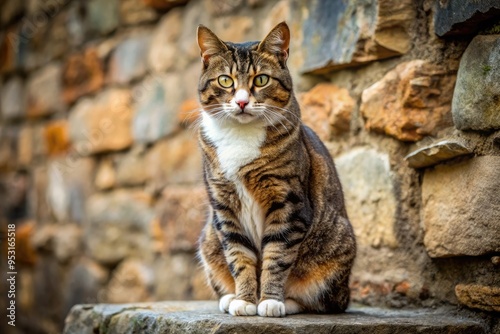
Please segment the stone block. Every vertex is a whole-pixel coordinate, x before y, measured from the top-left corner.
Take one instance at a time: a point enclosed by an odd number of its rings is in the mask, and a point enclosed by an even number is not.
[[[452,108],[453,120],[456,127],[461,130],[489,130],[500,129],[500,35],[487,35],[483,36],[479,35],[474,38],[465,51],[460,62],[455,89],[453,97]]]
[[[72,103],[82,96],[95,92],[102,88],[104,81],[104,77],[103,64],[95,48],[87,48],[84,52],[71,55],[67,59],[64,65],[62,77],[63,85],[63,99],[68,104]]]
[[[0,171],[7,171],[11,170],[15,168],[17,158],[16,153],[14,150],[17,145],[17,140],[19,136],[19,129],[16,127],[0,127]]]
[[[85,2],[85,7],[86,15],[85,26],[90,35],[105,35],[115,30],[119,25],[119,0],[90,0]]]
[[[365,125],[367,129],[377,132],[386,134],[403,141],[417,141],[427,136],[436,134],[438,130],[448,127],[452,125],[451,106],[452,95],[456,77],[454,73],[446,70],[441,66],[421,60],[413,60],[398,65],[395,69],[387,73],[382,79],[363,91],[360,110],[366,121]]]
[[[441,140],[441,141],[422,147],[412,152],[405,157],[410,167],[415,168],[420,168],[432,166],[437,164],[460,156],[472,154],[471,149],[459,141],[453,140]]]
[[[48,169],[48,181],[46,189],[46,201],[55,219],[60,222],[74,222],[83,223],[86,217],[85,206],[85,202],[92,190],[92,184],[88,181],[92,180],[94,174],[95,164],[93,160],[89,158],[79,158],[68,162],[65,158],[60,158],[50,162]]]
[[[120,22],[125,25],[135,25],[142,24],[154,21],[159,18],[159,13],[155,10],[149,6],[143,1],[131,0],[122,0],[119,7],[120,13]]]
[[[474,158],[458,164],[450,165],[440,165],[425,171],[422,186],[422,200],[423,206],[422,217],[424,229],[424,244],[430,257],[472,256],[479,256],[487,254],[500,252],[500,239],[497,234],[500,229],[500,203],[498,199],[498,189],[500,189],[500,156],[483,156]]]
[[[159,223],[163,238],[162,239],[165,249],[169,251],[192,251],[196,250],[199,237],[205,223],[208,202],[204,186],[191,187],[179,186],[169,186],[164,189],[161,197],[156,206],[156,210]]]
[[[460,303],[465,305],[468,307],[487,311],[500,312],[500,287],[492,286],[486,286],[474,284],[458,284],[455,288],[455,293]]]
[[[25,116],[26,110],[26,105],[25,88],[24,81],[18,76],[13,76],[13,77],[4,82],[4,83],[1,87],[0,96],[0,110],[2,114],[4,120],[12,120],[21,118]]]
[[[483,323],[475,319],[470,319],[444,311],[427,309],[405,310],[394,310],[369,307],[350,308],[347,313],[336,315],[320,315],[302,314],[281,318],[259,317],[232,317],[218,311],[218,301],[172,301],[131,305],[102,304],[98,305],[76,305],[68,315],[65,322],[64,334],[92,333],[92,329],[105,327],[110,333],[156,332],[179,333],[226,333],[257,334],[326,333],[339,334],[370,333],[374,334],[391,333],[421,334],[442,333],[484,334],[488,332]]]
[[[148,52],[148,60],[149,66],[152,70],[160,72],[163,71],[168,71],[174,68],[179,61],[178,49],[176,43],[181,33],[182,23],[182,11],[175,9],[168,12],[161,20],[158,24],[153,33],[149,51]]]
[[[245,0],[222,0],[218,1],[204,0],[205,10],[211,15],[216,17],[233,13],[244,5]]]
[[[14,0],[5,0],[0,6],[0,25],[4,25],[10,22],[12,19],[21,14],[24,8],[24,3],[20,1]]]
[[[304,123],[312,128],[319,136],[322,140],[326,141],[330,140],[332,135],[337,136],[349,131],[351,116],[355,106],[355,101],[349,94],[348,90],[328,83],[322,83],[317,85],[309,91],[300,97],[300,101],[302,116]]]
[[[133,90],[134,104],[135,110],[132,128],[134,139],[136,143],[146,144],[154,142],[163,137],[170,135],[179,127],[177,113],[183,98],[183,93],[179,91],[179,83],[181,79],[180,75],[168,74],[161,75],[159,74],[147,78]]]
[[[105,297],[106,302],[115,303],[126,303],[152,301],[153,274],[152,268],[147,264],[135,259],[128,259],[119,264],[119,265],[113,272],[112,276],[109,283],[106,288]]]
[[[35,136],[34,132],[34,128],[31,126],[25,126],[20,130],[17,145],[17,161],[18,165],[24,167],[28,167],[31,163],[33,159],[34,155],[34,148],[33,148]]]
[[[29,221],[24,221],[19,224],[16,224],[16,259],[16,263],[27,265],[31,266],[35,264],[37,259],[37,255],[31,241],[34,231],[36,225],[34,221],[28,220]]]
[[[143,147],[135,147],[134,148],[122,156],[115,159],[116,163],[116,178],[117,184],[121,186],[125,186],[142,185],[148,181],[150,176],[148,173],[146,165],[146,153]]]
[[[83,256],[74,266],[69,269],[67,283],[64,287],[64,289],[67,293],[65,304],[65,308],[68,312],[75,304],[84,303],[86,304],[100,302],[103,298],[100,296],[103,294],[105,285],[108,280],[109,273],[104,267],[93,261]]]
[[[362,147],[354,149],[336,158],[335,162],[344,191],[348,215],[353,226],[358,243],[362,246],[368,246],[379,247],[384,246],[393,248],[398,245],[395,233],[396,216],[398,201],[395,194],[395,186],[389,162],[389,156],[374,149]]]
[[[43,132],[44,132],[45,146],[47,150],[48,155],[55,156],[63,154],[67,152],[70,146],[68,126],[68,122],[65,120],[58,120],[56,121],[52,121],[45,125]]]
[[[168,10],[172,8],[177,6],[181,6],[186,4],[190,1],[188,0],[143,0],[144,4],[158,10]]]
[[[154,216],[154,211],[151,206],[151,197],[142,191],[121,189],[110,192],[93,194],[88,198],[87,203],[88,223],[85,227],[84,243],[89,255],[100,263],[108,265],[114,265],[126,258],[133,256],[137,256],[144,260],[150,255],[151,249],[150,224]]]
[[[182,132],[174,137],[159,141],[148,152],[146,158],[146,167],[152,181],[153,185],[159,189],[167,185],[174,184],[192,184],[202,182],[202,169],[201,154],[198,148],[197,139],[195,135],[188,130]]]
[[[132,143],[131,122],[132,116],[131,99],[131,95],[129,91],[124,89],[115,89],[113,88],[102,92],[94,98],[86,98],[78,102],[70,112],[69,121],[69,133],[72,144],[77,153],[81,156],[103,152],[121,150],[129,147]]]
[[[113,188],[116,184],[116,173],[114,165],[110,158],[102,160],[97,170],[95,182],[97,189],[102,190],[107,190]]]
[[[120,43],[114,51],[109,62],[109,80],[111,83],[122,84],[128,84],[129,82],[142,76],[146,73],[147,67],[147,54],[151,39],[149,35],[144,34],[132,37],[131,37]]]
[[[27,97],[28,101],[27,110],[27,115],[31,117],[44,116],[57,112],[62,112],[65,108],[62,98],[61,86],[62,72],[62,68],[60,64],[56,63],[52,63],[33,73],[29,78],[27,82]]]
[[[434,19],[434,30],[437,35],[442,36],[454,36],[475,35],[479,31],[484,28],[485,24],[492,21],[500,15],[500,3],[496,0],[477,0],[473,1],[451,0],[439,1],[435,2]]]
[[[26,61],[26,53],[25,51],[28,46],[28,40],[27,33],[22,29],[24,25],[18,24],[16,25],[12,25],[5,29],[5,31],[0,31],[0,73],[6,73],[11,72],[16,69],[24,68]]]
[[[372,61],[405,54],[410,50],[411,40],[409,33],[410,26],[416,16],[414,2],[410,0],[372,0],[368,1],[362,0],[351,1],[335,0],[321,0],[311,3],[303,2],[303,12],[307,13],[304,20],[302,48],[304,56],[303,72],[323,73],[331,70],[364,64]]]
[[[71,259],[75,258],[82,254],[82,230],[80,226],[76,224],[58,224],[55,231],[53,240],[54,254],[55,258],[62,263],[67,263]]]

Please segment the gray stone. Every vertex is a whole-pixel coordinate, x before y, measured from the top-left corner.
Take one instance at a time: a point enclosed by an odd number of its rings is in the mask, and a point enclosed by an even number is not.
[[[355,234],[360,245],[378,247],[382,246],[397,247],[397,241],[395,235],[395,230],[397,203],[388,155],[369,148],[356,148],[336,158],[335,161],[344,192],[348,214],[354,229]]]
[[[23,80],[19,76],[15,76],[8,80],[1,86],[0,99],[0,110],[2,114],[4,120],[18,119],[24,116],[26,111],[26,107],[25,88]]]
[[[500,128],[500,35],[480,35],[475,37],[469,45],[462,57],[459,68],[453,97],[452,106],[453,121],[457,129],[464,130],[491,130]]]
[[[149,66],[152,70],[161,72],[171,70],[179,61],[179,51],[176,44],[177,40],[181,33],[182,19],[182,11],[178,9],[173,9],[163,17],[155,29],[152,38],[150,49],[148,53],[148,58]]]
[[[94,160],[87,158],[82,158],[72,161],[65,159],[60,159],[52,161],[49,165],[48,172],[48,182],[46,190],[46,201],[55,219],[60,222],[75,222],[82,223],[85,219],[85,202],[92,189],[91,185],[87,180],[91,179],[94,172]]]
[[[456,0],[447,0],[445,1],[435,1],[434,22],[434,29],[436,34],[440,36],[473,35],[484,28],[484,24],[500,15],[500,2],[497,0],[476,0],[472,1]]]
[[[424,244],[430,257],[477,256],[500,252],[500,239],[497,234],[500,229],[500,203],[498,199],[500,186],[500,156],[482,156],[454,165],[440,165],[426,171],[423,179],[422,188]]]
[[[82,258],[77,263],[68,273],[68,279],[65,288],[69,295],[66,296],[65,307],[67,313],[75,304],[86,303],[95,303],[100,301],[100,296],[108,279],[108,271],[103,267],[97,263],[87,258]]]
[[[316,315],[310,314],[289,316],[285,319],[260,317],[234,317],[220,312],[215,301],[206,302],[194,301],[112,305],[76,305],[66,318],[64,334],[101,332],[112,333],[189,333],[193,334],[210,333],[224,333],[255,334],[265,333],[286,334],[300,333],[335,334],[353,334],[370,333],[374,334],[391,333],[419,334],[430,333],[446,333],[479,334],[486,333],[486,326],[478,320],[453,315],[440,310],[414,310],[410,311],[390,310],[366,307],[356,307],[349,309],[347,313],[336,315]]]
[[[150,37],[144,34],[133,37],[127,39],[118,45],[116,49],[111,56],[109,74],[109,78],[112,83],[126,84],[133,80],[138,78],[145,74],[147,69],[147,54],[150,43]]]
[[[179,90],[179,83],[181,78],[177,75],[171,74],[158,74],[148,78],[135,88],[133,95],[136,109],[133,120],[132,129],[135,142],[145,144],[154,142],[161,138],[171,134],[178,128],[178,117],[179,107],[183,99],[183,94]]]
[[[151,205],[151,197],[142,191],[116,190],[110,193],[96,194],[90,196],[87,202],[88,223],[85,227],[85,236],[86,248],[92,257],[101,263],[112,265],[130,256],[140,256],[145,259],[150,253],[151,248],[150,225],[154,215]]]
[[[76,257],[82,253],[82,231],[79,225],[73,224],[65,224],[61,225],[58,225],[53,236],[53,240],[54,254],[58,261],[63,263],[67,263],[71,259]]]
[[[116,183],[120,186],[126,186],[143,185],[149,179],[149,175],[147,171],[145,159],[145,153],[143,147],[134,147],[128,152],[123,156],[117,157],[116,162]]]
[[[86,14],[86,22],[85,26],[87,27],[89,33],[93,35],[97,34],[104,35],[110,33],[118,27],[119,23],[119,0],[90,0],[85,2]]]
[[[396,0],[381,1],[377,0],[359,0],[353,1],[333,0],[319,0],[311,3],[304,2],[304,12],[307,13],[303,26],[303,48],[304,56],[303,71],[320,73],[335,69],[358,65],[372,61],[404,54],[410,50],[411,40],[408,31],[411,23],[415,16],[415,11],[413,1],[409,0],[400,1]]]
[[[410,167],[415,168],[420,168],[432,166],[459,156],[467,155],[473,152],[461,142],[450,140],[443,140],[436,143],[422,147],[412,152],[405,157]]]

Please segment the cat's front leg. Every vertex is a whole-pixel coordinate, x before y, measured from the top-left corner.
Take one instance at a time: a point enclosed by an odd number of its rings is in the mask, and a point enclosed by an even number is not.
[[[262,268],[260,279],[261,284],[260,291],[260,299],[258,307],[258,313],[260,316],[273,317],[282,317],[288,314],[300,313],[301,306],[292,300],[285,301],[285,286],[291,269],[295,263],[300,245],[307,231],[307,224],[299,208],[295,207],[295,211],[286,209],[287,205],[282,206],[284,211],[274,217],[267,217],[266,229],[262,244],[263,253]]]
[[[221,240],[229,270],[235,282],[235,294],[226,295],[221,298],[219,306],[223,310],[235,316],[251,316],[257,314],[257,308],[256,304],[257,298],[257,290],[258,286],[257,281],[256,268],[258,260],[256,255],[257,249],[248,237],[242,233],[242,229],[238,228],[240,224],[236,221],[232,221],[227,219],[216,221],[216,227],[220,234]]]

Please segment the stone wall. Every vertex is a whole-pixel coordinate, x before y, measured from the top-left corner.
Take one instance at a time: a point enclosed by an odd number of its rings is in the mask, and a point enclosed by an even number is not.
[[[196,242],[204,221],[206,203],[196,138],[197,101],[196,89],[200,66],[195,36],[198,23],[207,25],[226,41],[260,40],[276,23],[286,19],[293,31],[289,63],[305,122],[316,130],[335,158],[360,249],[351,281],[353,301],[371,305],[392,307],[462,305],[480,312],[500,311],[500,236],[500,7],[496,1],[370,0],[343,1],[167,0],[6,0],[0,6],[0,212],[2,235],[6,236],[8,222],[16,225],[16,328],[31,332],[59,332],[71,306],[78,303],[126,302],[212,298],[195,257]],[[6,279],[1,280],[2,297],[7,294]],[[10,271],[2,261],[2,278]],[[4,245],[1,258],[8,256]]]

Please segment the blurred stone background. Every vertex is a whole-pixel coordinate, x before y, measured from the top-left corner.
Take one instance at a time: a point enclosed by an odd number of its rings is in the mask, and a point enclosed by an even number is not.
[[[16,224],[16,329],[1,321],[1,333],[59,333],[68,310],[76,303],[153,301],[214,298],[205,284],[195,255],[197,239],[204,222],[206,203],[196,136],[198,74],[201,68],[195,30],[200,22],[215,31],[224,41],[260,40],[274,25],[285,19],[292,29],[291,55],[288,63],[302,107],[304,121],[316,130],[335,158],[344,188],[349,213],[358,239],[359,251],[351,282],[353,302],[393,307],[460,305],[490,317],[500,310],[500,4],[493,0],[464,1],[404,0],[292,0],[288,1],[240,0],[2,0],[0,7],[0,218],[2,235],[1,310],[6,310],[6,223]]]

